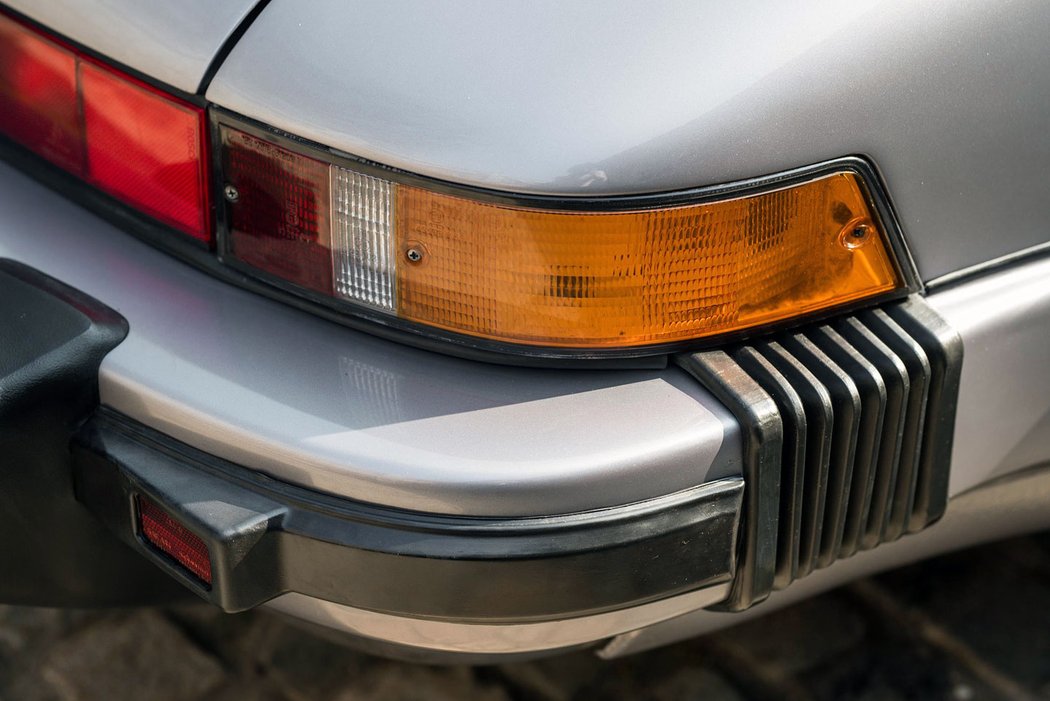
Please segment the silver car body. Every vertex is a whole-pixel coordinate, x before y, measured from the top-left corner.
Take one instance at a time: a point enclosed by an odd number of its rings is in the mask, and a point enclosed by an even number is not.
[[[951,472],[949,516],[928,531],[831,566],[753,609],[754,614],[865,572],[1017,530],[1047,526],[1050,515],[1017,497],[1039,493],[1029,484],[966,495],[984,484],[1050,461],[1050,263],[1039,254],[1050,243],[1050,141],[1046,129],[1050,115],[1050,6],[1042,2],[886,2],[718,3],[354,2],[273,0],[246,26],[252,2],[183,1],[176,10],[136,0],[8,0],[10,7],[108,57],[190,93],[207,81],[206,98],[216,105],[350,154],[441,180],[511,192],[587,196],[671,191],[755,177],[846,155],[863,155],[879,168],[931,303],[961,335],[965,351]],[[741,428],[731,413],[681,369],[611,371],[509,368],[398,346],[226,285],[141,243],[4,165],[0,165],[0,256],[23,261],[96,297],[129,319],[131,334],[101,365],[101,403],[193,447],[291,483],[358,500],[418,511],[475,516],[544,516],[630,504],[741,473]],[[294,616],[405,646],[466,653],[526,652],[610,639],[605,654],[622,654],[734,623],[741,616],[701,610],[727,593],[720,586],[617,613],[517,627],[402,620],[288,593],[269,605]],[[995,528],[974,529],[982,519],[994,519]]]

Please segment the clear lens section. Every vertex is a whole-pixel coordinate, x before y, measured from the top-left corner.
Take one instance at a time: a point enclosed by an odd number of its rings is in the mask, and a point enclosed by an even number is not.
[[[337,167],[331,167],[332,206],[331,220],[332,232],[332,260],[335,292],[340,297],[392,313],[396,311],[394,248],[393,186],[390,182]]]

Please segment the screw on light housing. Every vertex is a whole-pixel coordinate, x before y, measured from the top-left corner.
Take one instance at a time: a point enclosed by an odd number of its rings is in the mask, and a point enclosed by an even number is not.
[[[858,219],[850,222],[844,226],[840,235],[840,241],[844,247],[851,250],[859,248],[867,243],[872,237],[874,230],[871,224],[867,221]]]
[[[225,199],[231,203],[235,203],[240,199],[240,194],[236,187],[231,184],[226,184],[224,188],[223,192]]]

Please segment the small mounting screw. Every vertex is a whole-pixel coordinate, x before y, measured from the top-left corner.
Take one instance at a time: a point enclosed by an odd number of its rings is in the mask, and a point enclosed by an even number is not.
[[[869,241],[872,228],[869,223],[861,221],[846,225],[840,235],[839,239],[842,245],[851,250],[859,248],[865,245]]]
[[[239,199],[239,192],[236,187],[231,184],[226,184],[224,187],[223,193],[226,200],[232,203],[236,203]]]
[[[405,254],[408,261],[412,263],[417,263],[421,262],[423,258],[423,254],[421,250],[413,247],[408,249]]]

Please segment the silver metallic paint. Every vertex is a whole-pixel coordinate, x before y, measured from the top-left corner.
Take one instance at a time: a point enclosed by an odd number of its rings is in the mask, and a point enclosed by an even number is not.
[[[129,316],[132,328],[128,341],[103,366],[103,398],[120,411],[204,449],[291,480],[320,487],[355,484],[352,497],[392,497],[391,503],[467,513],[475,509],[536,514],[631,500],[740,470],[737,424],[705,393],[674,372],[596,373],[516,370],[435,356],[342,328],[225,285],[125,235],[6,165],[0,165],[0,255],[20,259],[85,290]],[[937,291],[929,302],[958,329],[965,344],[951,493],[956,494],[1000,474],[1050,460],[1050,258],[1040,258]],[[609,651],[621,654],[725,626],[875,569],[882,569],[984,539],[1047,526],[1046,486],[1001,491],[997,485],[975,512],[959,506],[968,503],[969,496],[952,501],[946,519],[930,530],[818,571],[754,610],[730,616],[701,610],[624,638]],[[643,439],[659,447],[672,427],[688,447],[689,466],[676,462],[674,451],[583,464],[596,446],[572,442],[592,427],[603,440],[638,441],[632,424],[649,428]],[[413,442],[414,427],[427,426],[428,437],[450,430],[433,452],[417,445],[407,446],[423,463],[408,461],[386,477],[367,470]],[[570,472],[559,476],[545,475],[524,487],[518,485],[524,467],[557,451],[559,440]],[[340,619],[316,602],[298,602],[304,617]],[[507,455],[478,454],[484,443],[507,441]],[[491,460],[463,471],[450,453]],[[537,440],[515,433],[515,425],[524,416],[529,427],[540,430]],[[310,440],[335,429],[327,455]],[[444,395],[465,414],[445,414]],[[711,428],[723,431],[720,449]],[[452,474],[432,468],[443,461]]]
[[[180,0],[176,2],[157,0],[2,0],[5,4],[26,16],[83,45],[165,83],[191,93],[196,91],[207,68],[225,40],[255,5],[257,0]]]
[[[206,96],[224,107],[358,156],[433,177],[508,191],[572,195],[666,191],[744,179],[851,154],[868,155],[884,175],[921,273],[926,280],[1048,240],[1050,116],[1050,4],[1042,0],[981,1],[873,0],[845,3],[832,0],[708,2],[665,0],[655,3],[537,0],[437,4],[422,0],[314,0],[307,11],[293,0],[276,0],[262,13],[219,71]]]
[[[992,478],[1050,460],[1050,257],[1044,257],[958,284],[928,297],[930,304],[964,337],[964,353],[949,491],[954,495]]]
[[[682,371],[572,371],[511,368],[456,359],[395,344],[333,324],[218,281],[130,237],[7,166],[0,163],[0,254],[34,266],[98,298],[124,315],[131,325],[129,337],[101,364],[100,389],[103,403],[149,426],[200,449],[297,484],[366,501],[422,511],[477,515],[550,515],[628,503],[676,491],[740,472],[740,435],[734,418]]]

